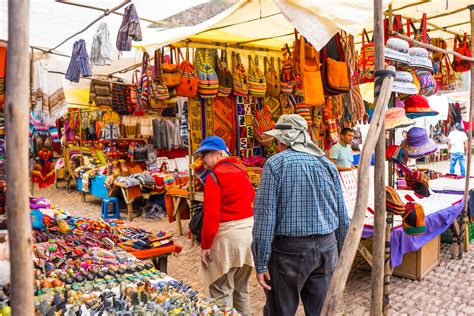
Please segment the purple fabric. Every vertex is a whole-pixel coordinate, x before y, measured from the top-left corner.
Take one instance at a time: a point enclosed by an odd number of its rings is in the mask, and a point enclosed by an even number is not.
[[[402,263],[403,255],[410,252],[416,251],[424,245],[448,229],[463,209],[464,203],[461,202],[454,205],[429,215],[425,219],[426,230],[425,234],[418,236],[407,235],[403,230],[401,226],[392,230],[390,243],[391,245],[391,262],[393,267],[397,267]],[[364,227],[362,235],[362,238],[369,238],[373,236],[373,228],[369,227]]]

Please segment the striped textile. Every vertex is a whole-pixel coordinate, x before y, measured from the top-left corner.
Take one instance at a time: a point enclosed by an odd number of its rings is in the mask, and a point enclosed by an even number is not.
[[[255,141],[254,134],[252,107],[251,102],[254,98],[244,98],[236,95],[235,100],[236,124],[237,146],[237,150],[241,157],[250,157],[254,155],[258,155],[262,156],[263,152],[262,148],[259,143]]]
[[[189,98],[188,105],[188,123],[190,127],[189,138],[191,145],[191,149],[193,153],[197,150],[203,139],[202,135],[203,125],[202,118],[201,103],[199,98]]]
[[[235,128],[235,118],[232,97],[217,97],[214,102],[213,109],[213,127],[214,135],[218,136],[224,139],[232,155],[236,153],[236,136],[234,132]]]
[[[124,13],[121,25],[119,29],[117,37],[116,46],[119,51],[131,51],[132,47],[132,41],[142,41],[142,34],[139,19],[133,3],[126,7]]]
[[[74,43],[72,52],[72,56],[65,77],[68,80],[74,82],[79,82],[81,73],[83,77],[88,77],[92,76],[92,71],[86,47],[86,43],[82,38]]]
[[[310,110],[310,106],[306,104],[297,104],[296,107],[296,114],[297,114],[303,117],[307,122],[309,128],[312,124],[312,119]]]

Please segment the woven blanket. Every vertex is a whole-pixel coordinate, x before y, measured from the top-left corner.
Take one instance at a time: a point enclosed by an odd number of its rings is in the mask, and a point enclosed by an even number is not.
[[[196,151],[204,138],[208,136],[214,135],[213,116],[213,101],[210,99],[204,100],[206,99],[193,98],[195,99],[190,99],[188,104],[189,110],[189,117],[190,133],[189,137],[191,141],[192,147],[192,152]]]
[[[235,125],[234,105],[233,107],[232,97],[217,97],[214,102],[213,109],[213,127],[214,135],[218,136],[224,139],[232,155],[236,153],[236,136],[234,132],[236,124]]]
[[[255,98],[244,98],[236,95],[235,100],[236,123],[237,146],[237,150],[241,157],[250,157],[254,155],[258,155],[263,156],[263,152],[262,148],[259,143],[255,140],[254,135],[253,118],[252,109],[252,105],[250,102]]]
[[[265,99],[264,105],[268,110],[270,113],[272,120],[276,123],[278,119],[281,115],[282,113],[282,109],[280,99],[279,97],[275,97],[267,96]]]

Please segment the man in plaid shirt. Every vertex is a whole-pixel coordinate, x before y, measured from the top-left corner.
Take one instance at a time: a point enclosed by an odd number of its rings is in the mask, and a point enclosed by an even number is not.
[[[267,299],[264,315],[294,315],[298,309],[300,295],[303,302],[306,315],[319,315],[330,279],[336,266],[339,251],[342,247],[349,224],[349,220],[336,167],[311,140],[307,130],[307,122],[302,116],[292,114],[281,116],[273,130],[265,132],[277,139],[283,151],[267,160],[254,204],[254,223],[252,248],[258,281],[265,290]]]

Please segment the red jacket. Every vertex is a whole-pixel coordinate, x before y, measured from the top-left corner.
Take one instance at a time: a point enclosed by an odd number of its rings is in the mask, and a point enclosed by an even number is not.
[[[221,222],[244,219],[253,216],[253,201],[255,196],[255,192],[253,188],[249,177],[245,170],[237,160],[232,158],[227,158],[218,162],[214,168],[213,171],[219,183],[218,184],[210,174],[206,177],[206,181],[204,189],[204,201],[203,226],[201,236],[201,249],[210,249]]]

